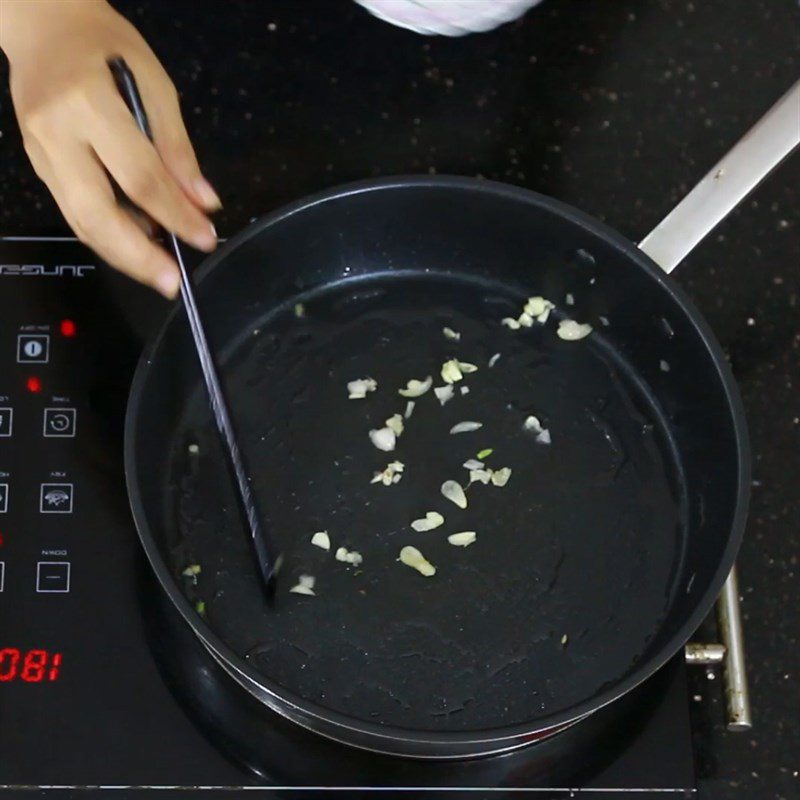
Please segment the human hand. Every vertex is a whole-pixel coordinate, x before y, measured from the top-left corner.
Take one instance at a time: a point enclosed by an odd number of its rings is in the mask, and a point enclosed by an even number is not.
[[[210,184],[203,178],[181,116],[177,93],[170,79],[138,31],[103,0],[0,0],[0,45],[9,59],[12,97],[29,158],[79,239],[97,252],[105,261],[172,298],[179,288],[179,273],[173,259],[150,239],[131,212],[117,203],[109,174],[129,199],[146,215],[194,247],[207,252],[216,248],[217,235],[206,214],[220,208],[220,201]],[[154,135],[154,147],[139,130],[116,87],[107,63],[113,57],[122,57],[135,75]]]

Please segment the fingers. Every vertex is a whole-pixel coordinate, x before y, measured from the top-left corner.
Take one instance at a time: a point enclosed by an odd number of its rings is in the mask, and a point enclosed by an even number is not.
[[[179,287],[179,273],[176,265],[166,252],[152,242],[130,215],[117,204],[111,185],[102,167],[87,146],[73,145],[60,150],[57,171],[42,155],[32,156],[37,172],[47,184],[66,219],[80,240],[95,251],[106,261],[131,277],[154,288],[169,299],[175,297]]]
[[[155,146],[165,166],[187,195],[200,207],[209,212],[218,211],[222,206],[221,201],[211,185],[202,174],[184,123],[180,108],[178,94],[168,76],[155,58],[152,64],[137,64],[136,71],[141,77],[140,90],[149,118],[155,141]]]
[[[166,229],[177,234],[183,240],[203,251],[210,251],[215,248],[217,239],[213,225],[187,196],[166,168],[157,151],[140,130],[109,76],[98,90],[99,95],[92,107],[94,116],[88,127],[90,144],[100,160],[125,193],[135,204]]]

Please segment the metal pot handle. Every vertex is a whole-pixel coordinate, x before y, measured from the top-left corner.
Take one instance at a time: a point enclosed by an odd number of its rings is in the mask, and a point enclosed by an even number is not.
[[[653,259],[665,272],[670,273],[718,223],[724,219],[772,170],[800,144],[800,81],[798,81],[705,176],[663,220],[640,242],[639,247]]]

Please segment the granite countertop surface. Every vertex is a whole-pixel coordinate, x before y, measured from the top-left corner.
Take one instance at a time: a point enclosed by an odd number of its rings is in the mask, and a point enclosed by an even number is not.
[[[189,0],[121,0],[115,5],[140,28],[180,88],[187,123],[205,170],[218,187],[226,206],[216,223],[221,235],[232,234],[253,218],[285,202],[334,184],[376,175],[428,172],[479,175],[529,187],[582,208],[636,240],[648,232],[686,191],[800,75],[800,9],[794,0],[546,0],[521,20],[490,33],[458,39],[426,38],[378,21],[349,0],[230,0],[201,5]],[[674,273],[706,316],[729,356],[742,390],[751,432],[754,462],[751,513],[739,564],[755,726],[749,734],[725,731],[720,675],[701,669],[692,676],[692,702],[701,798],[795,798],[800,796],[800,278],[800,156],[782,165]],[[26,161],[10,104],[4,64],[0,111],[0,233],[51,234],[67,232],[56,208]]]

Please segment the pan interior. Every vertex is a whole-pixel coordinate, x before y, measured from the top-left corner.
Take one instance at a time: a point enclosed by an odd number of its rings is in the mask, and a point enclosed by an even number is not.
[[[668,425],[646,385],[598,331],[579,343],[559,340],[554,322],[513,333],[499,324],[501,317],[518,315],[525,299],[514,289],[471,276],[395,272],[331,284],[303,298],[304,315],[298,317],[291,302],[269,313],[224,347],[223,376],[265,524],[284,556],[273,609],[264,602],[202,387],[196,383],[173,435],[166,507],[170,564],[192,602],[203,600],[211,629],[270,681],[303,698],[356,719],[409,729],[439,731],[487,730],[535,720],[591,698],[629,672],[643,655],[668,610],[680,570],[687,533],[684,477]],[[454,357],[479,367],[456,385],[454,397],[442,407],[432,391],[419,398],[393,453],[380,452],[367,434],[407,407],[397,388],[431,374],[439,387],[441,363]],[[462,463],[491,447],[486,466],[513,469],[506,487],[472,485],[464,511],[440,495],[440,485],[450,478],[466,486],[469,476]],[[437,568],[428,579],[397,561],[402,546],[415,545]],[[368,376],[377,380],[378,390],[361,400],[348,400],[347,381]],[[389,487],[369,481],[393,459],[406,465],[400,482]],[[408,524],[435,509],[446,518],[443,527],[415,533]],[[522,424],[531,413],[551,432],[552,444],[538,444]],[[301,573],[315,576],[315,597],[289,593]],[[449,533],[476,530],[477,541],[465,549],[447,543]],[[364,556],[359,568],[335,560],[334,551],[341,545]],[[312,533],[325,529],[331,538],[331,553],[310,544]],[[482,422],[479,431],[450,435],[449,429],[461,420]],[[197,579],[179,575],[191,563],[202,566]],[[445,325],[461,334],[457,342],[443,336]]]

